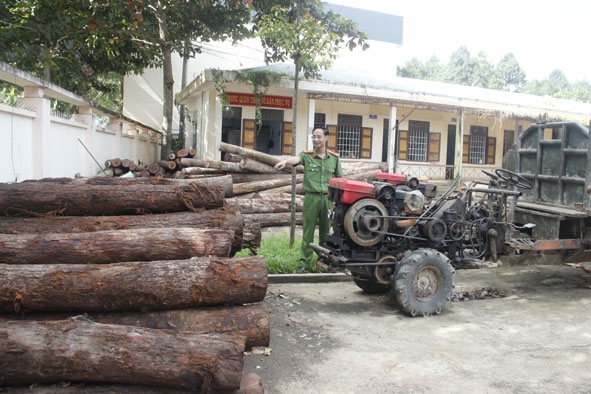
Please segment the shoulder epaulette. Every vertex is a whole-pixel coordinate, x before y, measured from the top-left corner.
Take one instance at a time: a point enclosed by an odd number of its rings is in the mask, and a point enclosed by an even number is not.
[[[339,157],[339,154],[336,152],[331,150],[327,150],[328,153],[333,155],[334,156]]]

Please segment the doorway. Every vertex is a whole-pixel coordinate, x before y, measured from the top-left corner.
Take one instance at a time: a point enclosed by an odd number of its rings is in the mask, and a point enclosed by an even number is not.
[[[450,124],[448,125],[447,146],[446,162],[445,179],[448,180],[453,179],[454,177],[455,160],[456,138],[456,125]]]
[[[262,125],[256,134],[255,143],[255,150],[272,155],[281,155],[283,123],[283,110],[262,109]]]

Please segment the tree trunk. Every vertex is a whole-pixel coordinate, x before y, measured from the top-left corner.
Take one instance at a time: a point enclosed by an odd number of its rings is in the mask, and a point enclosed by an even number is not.
[[[166,227],[175,228],[187,227],[199,229],[212,228],[219,228],[234,231],[234,237],[232,241],[231,256],[242,249],[243,218],[238,204],[227,205],[220,208],[198,212],[181,212],[162,214],[134,215],[106,216],[52,216],[30,217],[0,217],[0,234],[36,234],[59,233],[78,233],[111,230],[154,228],[162,228]]]
[[[192,167],[182,168],[181,172],[183,175],[185,179],[186,176],[193,175],[202,175],[215,176],[224,175],[225,171],[213,168]],[[231,182],[234,182],[233,178]],[[194,179],[196,178],[191,178]]]
[[[274,156],[257,151],[231,144],[220,142],[219,149],[220,151],[239,155],[256,160],[257,161],[266,164],[270,166],[274,166],[278,162],[282,160],[282,157]],[[298,172],[303,172],[303,166],[296,166]],[[287,170],[291,170],[291,166],[287,166]]]
[[[181,160],[181,164],[183,168],[194,167],[208,168],[217,169],[230,172],[246,172],[240,167],[239,163],[220,161],[183,158]]]
[[[244,216],[245,226],[247,226],[251,223],[258,223],[261,228],[269,227],[273,227],[290,226],[292,222],[291,212],[287,211],[287,212],[276,213],[246,214]],[[302,212],[296,212],[296,224],[303,224],[303,216]]]
[[[82,215],[108,215],[154,213],[175,212],[188,210],[193,211],[200,208],[213,209],[223,206],[224,200],[224,190],[220,187],[201,186],[195,181],[183,186],[177,186],[173,184],[156,185],[143,183],[98,185],[75,183],[64,183],[41,180],[10,184],[0,184],[0,213],[6,215],[16,215],[46,213],[77,216]],[[116,178],[95,178],[103,180]]]
[[[0,380],[3,385],[75,381],[149,385],[197,390],[204,388],[236,389],[240,387],[243,365],[244,339],[221,334],[197,334],[187,331],[158,330],[131,326],[103,324],[74,319],[48,322],[0,321],[0,336],[3,340],[3,354],[0,358]]]
[[[236,184],[233,185],[233,195],[237,195],[279,187],[287,185],[291,185],[291,178],[279,178],[281,179],[267,180],[255,181],[246,183]],[[303,182],[303,174],[301,174],[296,176],[296,180],[299,182]]]
[[[243,241],[243,245],[253,251],[260,247],[261,239],[262,237],[260,224],[250,221],[245,221],[244,226]]]
[[[274,168],[274,167],[264,163],[262,163],[250,158],[243,158],[239,164],[240,168],[245,171],[266,174],[276,174],[280,172]]]
[[[262,181],[280,179],[291,179],[291,174],[283,173],[267,174],[245,173],[233,173],[229,175],[231,175],[233,184],[245,183],[249,182],[258,181]]]
[[[7,392],[13,394],[111,394],[115,393],[136,394],[194,394],[196,390],[179,389],[168,387],[165,388],[153,386],[127,385],[107,384],[79,383],[74,383],[68,382],[67,384],[61,383],[50,385],[27,385],[26,387],[10,388],[2,387]],[[240,388],[235,390],[216,390],[216,394],[264,394],[260,376],[252,373],[243,373],[240,384]]]
[[[270,306],[264,303],[233,306],[198,308],[145,312],[130,312],[89,315],[90,319],[99,323],[131,325],[149,328],[170,329],[181,331],[191,331],[195,333],[217,333],[245,337],[247,349],[258,346],[269,346],[270,338]]]
[[[191,331],[195,333],[217,333],[245,337],[247,349],[258,346],[268,346],[270,341],[270,306],[264,302],[254,304],[217,307],[193,308],[144,312],[121,312],[86,314],[91,321],[106,324],[118,324],[157,329],[167,329],[179,331]],[[37,320],[41,321],[56,320],[63,320],[73,318],[71,313],[37,313],[17,316],[7,315],[0,315],[0,319]]]
[[[9,264],[105,264],[135,261],[151,261],[171,259],[186,259],[196,256],[212,256],[229,257],[234,235],[232,230],[180,228],[144,228],[140,229],[112,230],[103,231],[65,234],[61,233],[37,234],[0,234],[0,263]]]
[[[277,198],[262,198],[242,199],[238,198],[226,199],[226,204],[234,206],[238,206],[242,215],[247,214],[289,212],[291,208],[291,197],[279,197]],[[301,212],[303,209],[303,199],[301,196],[297,196],[296,201],[296,210]]]
[[[58,264],[18,265],[0,264],[0,313],[18,313],[28,311],[55,311],[98,312],[176,309],[216,305],[232,305],[257,302],[264,300],[267,286],[266,264],[263,257],[255,256],[245,258],[198,257],[187,260],[168,260],[152,262],[134,262],[103,265],[89,264]]]

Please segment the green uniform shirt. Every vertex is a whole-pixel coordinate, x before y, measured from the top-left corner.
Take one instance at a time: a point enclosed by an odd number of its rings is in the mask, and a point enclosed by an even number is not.
[[[327,193],[329,181],[334,177],[342,177],[343,173],[340,161],[338,155],[332,152],[327,151],[323,159],[317,156],[315,150],[313,151],[304,151],[299,154],[300,163],[304,166],[305,170],[304,174],[303,187],[306,192]]]

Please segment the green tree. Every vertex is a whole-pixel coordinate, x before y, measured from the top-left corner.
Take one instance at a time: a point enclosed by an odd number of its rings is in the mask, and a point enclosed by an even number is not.
[[[358,31],[354,22],[330,11],[325,12],[321,0],[299,0],[295,1],[280,0],[254,2],[258,12],[255,18],[255,30],[260,38],[264,49],[264,58],[266,63],[291,61],[294,65],[294,84],[292,154],[296,153],[296,124],[298,109],[298,87],[301,74],[306,79],[319,77],[322,69],[326,69],[331,66],[343,44],[351,50],[359,46],[364,49],[368,47],[364,33]],[[294,168],[292,174],[292,224],[290,234],[290,244],[294,245],[295,229],[295,194],[296,176]]]
[[[76,93],[97,100],[105,100],[120,91],[120,84],[115,83],[127,72],[141,72],[144,68],[154,65],[154,53],[141,43],[133,40],[142,21],[142,15],[128,5],[133,2],[127,1],[106,3],[89,0],[63,0],[59,2],[51,0],[4,0],[0,5],[0,60],[52,82]]]
[[[498,76],[502,82],[502,86],[501,89],[517,92],[521,92],[525,83],[525,72],[521,68],[517,60],[513,54],[509,53],[500,60],[496,68]]]

